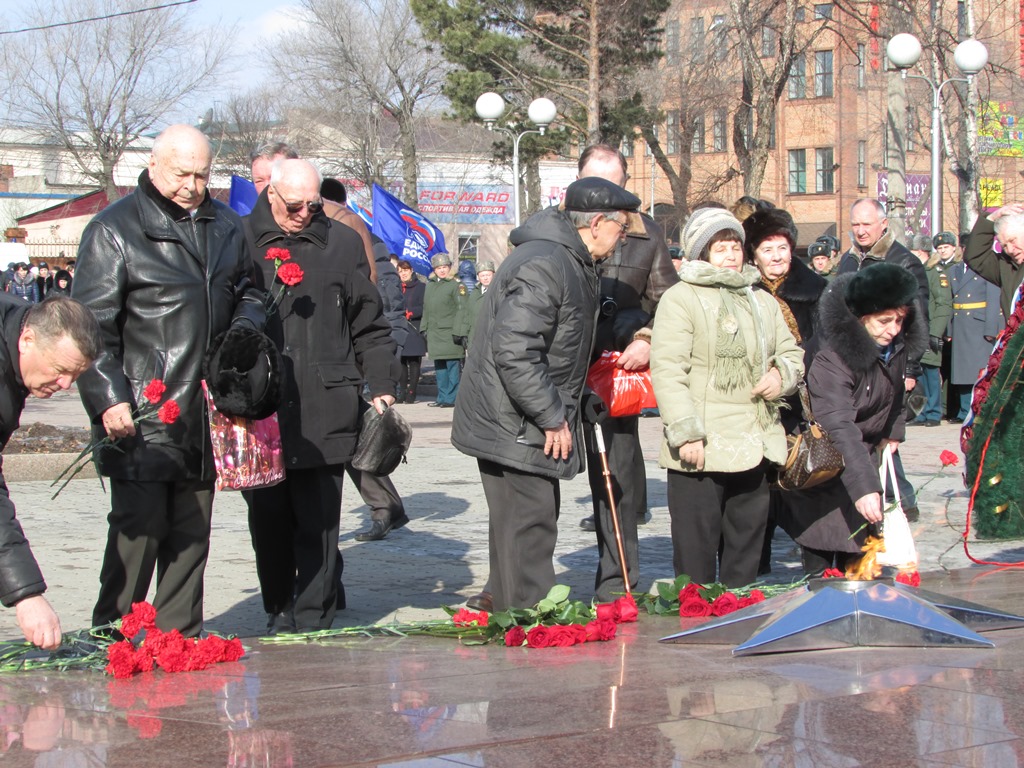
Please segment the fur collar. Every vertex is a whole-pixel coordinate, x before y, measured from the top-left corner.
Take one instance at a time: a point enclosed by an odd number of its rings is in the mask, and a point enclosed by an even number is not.
[[[786,302],[807,303],[813,303],[817,301],[828,284],[827,280],[816,273],[799,259],[794,256],[791,262],[790,271],[777,290],[777,295]]]
[[[841,353],[843,360],[853,371],[862,372],[869,370],[878,360],[880,349],[855,316],[849,311],[845,301],[846,285],[854,275],[849,272],[834,279],[822,294],[818,306],[818,330],[814,340]],[[919,300],[915,299],[907,316],[902,332],[896,339],[897,348],[906,347],[909,360],[917,360],[928,348],[928,328],[919,309]]]
[[[716,268],[706,261],[698,260],[691,260],[683,263],[679,271],[679,277],[684,282],[694,285],[721,287],[729,289],[745,288],[760,282],[760,272],[753,266],[744,262],[741,273],[731,269]]]
[[[858,261],[862,261],[866,258],[878,260],[884,260],[895,239],[894,233],[888,227],[878,241],[869,249],[865,251],[857,244],[851,232],[851,237],[853,244],[851,251],[856,257]]]

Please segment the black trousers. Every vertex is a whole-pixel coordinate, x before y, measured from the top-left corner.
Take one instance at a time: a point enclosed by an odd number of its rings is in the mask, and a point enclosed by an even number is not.
[[[421,367],[421,357],[404,357],[400,357],[401,369],[398,391],[398,402],[415,402],[416,399]]]
[[[628,563],[631,588],[639,582],[639,564],[637,520],[647,514],[647,491],[645,467],[638,434],[638,417],[606,418],[601,426],[606,446],[613,493],[623,539],[623,545]],[[588,477],[591,489],[599,558],[595,582],[595,592],[599,601],[606,602],[626,591],[622,576],[622,571],[600,457],[596,449],[593,426],[585,423],[585,438],[587,449]]]
[[[333,465],[327,467],[295,470],[289,469],[284,481],[275,486],[244,493],[249,509],[249,524],[264,607],[268,614],[293,611],[297,630],[306,631],[330,628],[335,617],[337,596],[336,567],[339,571],[344,566],[337,548],[344,465]]]
[[[669,470],[667,494],[671,523],[674,568],[677,576],[684,573],[700,584],[719,581],[732,588],[746,586],[756,580],[768,511],[769,497],[764,465],[741,472],[682,472]]]
[[[371,520],[389,523],[403,516],[405,512],[403,503],[390,477],[386,476],[378,476],[358,470],[347,464],[344,469],[352,481],[364,502],[371,508]]]
[[[186,637],[197,636],[203,627],[203,579],[208,556],[214,481],[144,482],[110,479],[111,510],[108,516],[109,530],[100,573],[100,590],[93,614],[93,626],[109,623],[129,613],[132,603],[146,600],[154,571],[157,576],[156,594],[153,603],[157,611],[157,625],[162,630],[178,629]]]
[[[560,504],[560,488],[558,480],[516,470],[482,459],[477,459],[489,512],[489,537],[490,571],[488,582],[495,610],[500,611],[511,607],[530,608],[544,598],[555,584],[553,557],[557,536],[557,521]]]

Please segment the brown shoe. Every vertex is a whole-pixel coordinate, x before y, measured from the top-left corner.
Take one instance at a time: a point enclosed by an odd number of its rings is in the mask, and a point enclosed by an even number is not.
[[[485,591],[473,596],[466,601],[466,606],[472,610],[481,611],[489,613],[493,613],[493,598],[490,592]]]

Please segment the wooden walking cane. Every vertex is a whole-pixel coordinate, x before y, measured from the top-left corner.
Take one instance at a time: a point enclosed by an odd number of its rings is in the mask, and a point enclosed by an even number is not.
[[[628,564],[626,559],[618,513],[614,497],[610,471],[603,434],[600,424],[596,423],[593,425],[596,448],[601,460],[602,469],[613,525],[616,543],[620,560],[621,570],[626,594],[631,595],[628,571]]]

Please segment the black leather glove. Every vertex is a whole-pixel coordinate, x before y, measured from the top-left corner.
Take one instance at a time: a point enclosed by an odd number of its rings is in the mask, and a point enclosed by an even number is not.
[[[453,335],[452,338],[454,343],[459,346],[463,347],[465,349],[468,345],[468,340],[466,336]]]
[[[929,336],[929,346],[931,351],[935,353],[941,353],[943,344],[943,339],[939,336]]]
[[[581,405],[582,409],[581,415],[584,421],[589,424],[599,424],[605,421],[609,414],[608,408],[604,402],[595,392],[587,390],[583,396]]]

